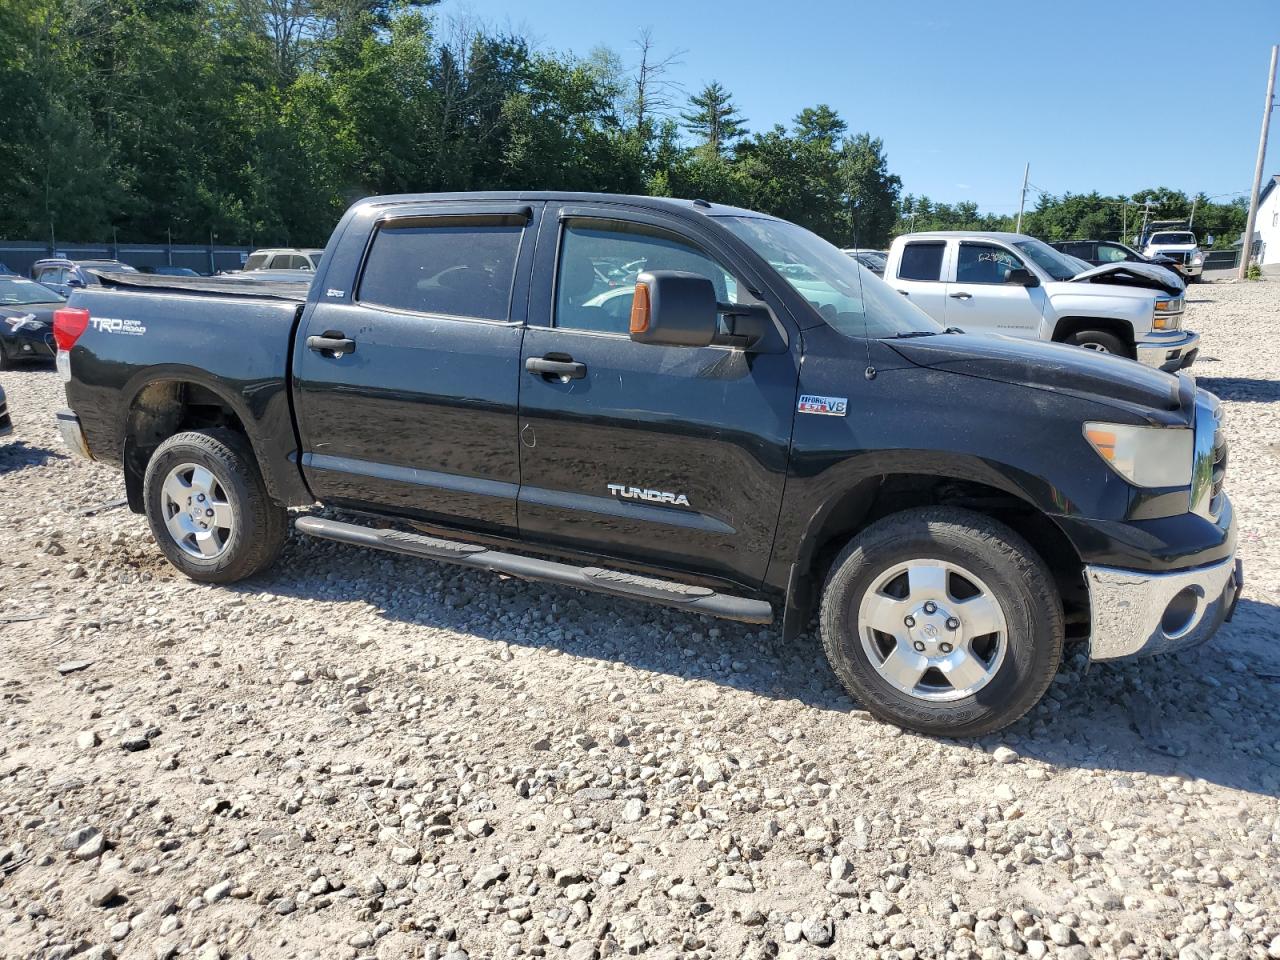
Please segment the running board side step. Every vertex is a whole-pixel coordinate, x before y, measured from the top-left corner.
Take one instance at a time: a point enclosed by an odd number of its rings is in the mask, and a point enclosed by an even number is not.
[[[585,567],[497,551],[481,546],[396,530],[375,528],[312,516],[302,516],[295,521],[295,530],[310,536],[427,559],[437,560],[532,581],[559,584],[630,599],[636,599],[720,618],[756,624],[771,624],[774,611],[768,602],[719,593],[708,588],[677,583],[599,567]]]

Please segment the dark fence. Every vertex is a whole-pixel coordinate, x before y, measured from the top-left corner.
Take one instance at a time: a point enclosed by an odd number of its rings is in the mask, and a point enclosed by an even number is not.
[[[220,245],[100,243],[96,244],[58,243],[56,247],[33,241],[0,241],[0,262],[16,273],[29,275],[32,264],[46,257],[65,257],[73,260],[116,259],[133,266],[170,266],[187,267],[205,275],[221,270],[240,269],[252,248]]]
[[[1205,253],[1204,270],[1217,270],[1232,269],[1238,267],[1240,258],[1240,249],[1232,250],[1209,251]]]

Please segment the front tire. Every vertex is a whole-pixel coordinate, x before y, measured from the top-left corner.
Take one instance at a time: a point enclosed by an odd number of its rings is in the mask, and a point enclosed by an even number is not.
[[[1120,338],[1109,332],[1098,330],[1085,330],[1069,335],[1064,342],[1100,353],[1109,354],[1132,359],[1134,354]]]
[[[242,435],[225,429],[179,433],[163,442],[148,461],[143,488],[145,512],[157,543],[171,564],[191,579],[211,583],[230,583],[252,576],[273,564],[287,537],[287,511],[270,498],[250,445]]]
[[[823,645],[833,669],[850,694],[878,718],[922,733],[954,737],[980,736],[1014,723],[1042,698],[1061,661],[1064,632],[1061,602],[1047,565],[1021,536],[990,517],[966,510],[940,507],[908,510],[876,521],[854,538],[834,562],[823,593],[820,620]]]

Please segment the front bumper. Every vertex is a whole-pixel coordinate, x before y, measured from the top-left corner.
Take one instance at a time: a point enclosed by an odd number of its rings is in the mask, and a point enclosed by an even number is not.
[[[1174,371],[1190,365],[1198,352],[1199,334],[1191,331],[1175,332],[1164,338],[1157,339],[1160,335],[1153,335],[1152,339],[1137,342],[1135,346],[1136,359],[1144,365],[1167,371]]]
[[[57,411],[56,417],[60,435],[65,446],[81,457],[90,460],[94,459],[89,449],[78,415],[68,408]]]
[[[1162,573],[1089,565],[1085,569],[1091,608],[1090,659],[1103,660],[1148,656],[1199,645],[1212,637],[1224,621],[1231,619],[1243,582],[1242,564],[1234,555],[1205,567]]]

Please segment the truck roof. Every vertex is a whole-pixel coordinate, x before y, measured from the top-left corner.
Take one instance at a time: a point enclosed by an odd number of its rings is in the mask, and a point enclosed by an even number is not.
[[[925,231],[906,234],[896,239],[928,237],[941,239],[952,238],[979,238],[996,239],[1009,242],[1032,239],[1029,235],[1010,232],[994,231],[939,230],[941,231]]]
[[[551,202],[616,203],[622,205],[646,207],[684,214],[695,213],[706,216],[743,216],[775,220],[780,219],[756,211],[695,199],[684,199],[636,195],[559,191],[472,191],[465,192],[386,195],[366,198],[353,205],[353,209],[373,208],[436,201],[546,201]]]

